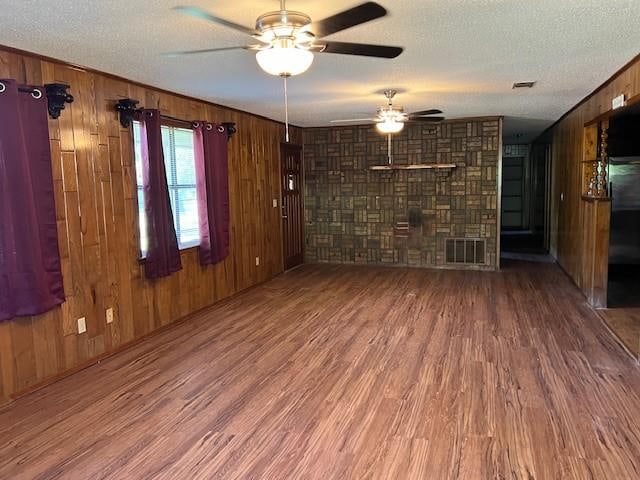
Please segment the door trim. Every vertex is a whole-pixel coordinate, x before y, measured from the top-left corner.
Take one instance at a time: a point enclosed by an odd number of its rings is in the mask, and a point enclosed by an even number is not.
[[[305,193],[306,185],[305,180],[304,157],[304,152],[303,145],[291,143],[281,142],[280,145],[279,171],[280,199],[279,198],[280,205],[279,206],[281,230],[281,240],[282,262],[283,272],[295,268],[304,262],[306,242],[305,231]],[[301,256],[300,263],[292,267],[287,268],[287,260],[285,256],[284,242],[285,238],[285,230],[284,219],[282,215],[282,210],[284,205],[283,198],[284,200],[283,181],[283,157],[287,150],[299,152],[300,156],[300,196],[301,212],[300,233],[300,237],[302,241],[301,250]]]

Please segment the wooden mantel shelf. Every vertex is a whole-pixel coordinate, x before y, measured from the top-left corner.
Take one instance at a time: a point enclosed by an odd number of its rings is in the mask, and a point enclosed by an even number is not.
[[[380,165],[370,166],[368,170],[379,171],[406,170],[413,170],[436,169],[453,169],[458,166],[455,164],[411,164],[409,165]]]
[[[587,195],[583,194],[582,197],[583,200],[589,202],[609,202],[611,201],[611,197],[599,197]]]

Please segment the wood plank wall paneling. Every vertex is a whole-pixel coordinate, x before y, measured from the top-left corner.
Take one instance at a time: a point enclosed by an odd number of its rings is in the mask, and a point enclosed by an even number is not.
[[[602,228],[601,222],[594,222],[592,208],[582,197],[582,175],[581,162],[585,156],[585,124],[610,110],[612,98],[624,93],[628,99],[640,94],[640,55],[593,94],[562,118],[549,132],[552,139],[552,171],[553,179],[551,209],[551,250],[562,267],[587,296],[601,285],[593,285],[589,279],[600,278],[592,272],[594,261],[602,265],[602,257],[595,261],[590,250],[591,246],[585,241],[590,235],[585,235],[585,228]],[[605,249],[599,255],[605,255]]]
[[[588,301],[592,305],[599,308],[604,308],[607,304],[608,263],[609,243],[610,209],[610,202],[594,200],[586,202],[583,212],[583,231],[584,235],[583,242],[584,255],[583,259],[581,284]]]
[[[273,208],[272,199],[280,197],[280,143],[284,137],[284,125],[264,118],[143,86],[124,80],[0,48],[0,78],[12,78],[27,84],[68,83],[75,98],[57,121],[50,120],[50,139],[61,256],[67,302],[61,307],[41,316],[15,319],[0,324],[0,404],[21,392],[85,365],[176,320],[247,288],[272,278],[283,270],[280,208]],[[171,277],[152,282],[145,280],[143,267],[138,261],[138,224],[134,165],[131,131],[121,128],[113,108],[116,100],[127,97],[139,99],[142,106],[161,109],[165,113],[179,118],[237,122],[238,132],[230,142],[231,255],[216,267],[201,268],[195,248],[182,253],[183,270]],[[77,335],[77,320],[86,316],[87,334]],[[105,309],[114,308],[115,322],[106,324]],[[293,140],[302,143],[302,130],[292,129]],[[260,266],[255,265],[255,256],[261,257]]]

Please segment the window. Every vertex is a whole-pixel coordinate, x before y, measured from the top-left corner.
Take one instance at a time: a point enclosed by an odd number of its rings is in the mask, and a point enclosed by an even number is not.
[[[200,238],[196,183],[193,130],[164,125],[161,128],[165,165],[170,199],[179,248],[184,249],[197,246]],[[133,128],[139,213],[140,247],[142,258],[146,255],[148,243],[146,232],[146,217],[144,207],[144,196],[142,172],[141,133],[141,127],[139,122],[134,122]]]

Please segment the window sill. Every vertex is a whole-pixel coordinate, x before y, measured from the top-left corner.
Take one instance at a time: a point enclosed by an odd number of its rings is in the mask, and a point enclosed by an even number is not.
[[[199,245],[195,245],[197,246],[187,247],[183,249],[180,249],[180,253],[181,255],[185,253],[191,253],[192,251],[196,251],[199,247]],[[146,257],[139,257],[138,259],[138,263],[141,264],[145,264],[146,262]]]

